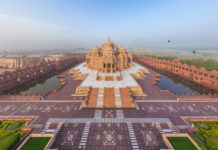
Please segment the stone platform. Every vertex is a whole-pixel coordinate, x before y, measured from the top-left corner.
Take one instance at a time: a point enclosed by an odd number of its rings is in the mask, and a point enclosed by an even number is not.
[[[133,100],[128,90],[128,88],[92,88],[89,96],[87,101],[84,102],[82,108],[120,108],[135,108],[135,106],[133,102]]]
[[[139,86],[135,79],[130,75],[139,72],[139,70],[145,68],[140,65],[136,63],[133,62],[133,67],[129,69],[129,70],[112,73],[104,73],[96,71],[92,71],[85,67],[84,68],[85,63],[83,63],[74,68],[83,74],[87,74],[87,75],[86,79],[84,79],[80,86],[89,86],[95,88],[103,88],[105,87],[110,88],[114,87],[115,88],[122,88],[134,86]],[[97,77],[101,75],[101,79]],[[107,78],[107,82],[106,80]]]

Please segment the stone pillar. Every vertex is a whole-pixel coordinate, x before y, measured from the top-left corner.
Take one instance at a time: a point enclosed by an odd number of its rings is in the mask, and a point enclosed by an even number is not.
[[[113,69],[112,64],[110,64],[111,66],[110,65],[111,71],[111,73],[113,73]]]
[[[102,63],[102,66],[101,71],[104,72],[104,63]]]

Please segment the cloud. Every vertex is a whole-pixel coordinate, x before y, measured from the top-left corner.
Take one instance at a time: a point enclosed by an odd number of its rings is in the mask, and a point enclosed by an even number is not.
[[[54,24],[47,23],[36,20],[23,17],[22,17],[3,15],[0,14],[0,50],[28,50],[51,49],[69,49],[73,48],[80,47],[82,43],[75,37],[78,37],[79,33],[71,28]]]

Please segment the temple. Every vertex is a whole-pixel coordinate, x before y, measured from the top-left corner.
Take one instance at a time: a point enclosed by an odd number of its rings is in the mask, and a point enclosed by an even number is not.
[[[126,50],[122,45],[119,47],[111,41],[109,37],[108,38],[107,42],[102,45],[101,46],[100,48],[97,46],[91,50],[91,52],[86,55],[86,66],[92,70],[100,71],[106,73],[113,73],[117,71],[123,71],[128,69],[132,67],[132,55],[126,51]]]

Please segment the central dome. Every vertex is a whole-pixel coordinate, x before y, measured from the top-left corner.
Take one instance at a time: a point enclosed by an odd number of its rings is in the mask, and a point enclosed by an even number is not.
[[[108,48],[112,48],[114,51],[114,48],[117,48],[117,45],[112,42],[111,41],[109,36],[108,39],[105,43],[101,45],[101,49],[102,48],[105,50],[112,50],[110,49]]]

